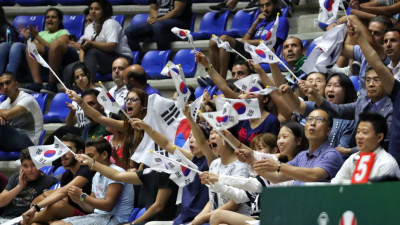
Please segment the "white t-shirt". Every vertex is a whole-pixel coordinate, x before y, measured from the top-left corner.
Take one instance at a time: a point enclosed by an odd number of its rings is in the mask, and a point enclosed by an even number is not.
[[[370,178],[378,178],[384,176],[395,176],[400,178],[400,170],[398,165],[396,161],[393,156],[386,152],[383,148],[379,147],[374,152],[376,155],[374,164],[370,173]],[[357,161],[353,159],[360,153],[354,153],[346,160],[336,175],[331,181],[331,183],[351,183],[351,179],[356,166]]]
[[[75,116],[77,123],[79,127],[83,127],[88,124],[90,124],[90,120],[86,117],[85,116],[83,109],[74,101],[73,100],[72,104],[76,109]],[[101,87],[96,87],[95,89],[99,91],[103,90],[102,89]]]
[[[100,34],[96,37],[94,41],[103,42],[112,42],[117,43],[116,52],[127,57],[132,58],[132,52],[128,45],[127,37],[126,36],[121,26],[116,20],[112,19],[107,19],[103,24],[102,30],[101,30]],[[84,38],[90,40],[94,38],[96,34],[95,35],[94,23],[88,25],[85,29],[84,35],[80,38],[80,42]]]
[[[92,182],[92,192],[96,198],[100,199],[104,199],[106,196],[108,185],[116,183],[123,184],[124,186],[122,191],[112,211],[110,212],[105,211],[97,209],[94,210],[94,213],[99,214],[111,214],[116,215],[118,221],[122,223],[128,221],[131,212],[133,207],[134,197],[134,192],[132,184],[128,184],[121,182],[117,182],[106,177],[97,172],[94,176]],[[111,164],[110,167],[119,171],[120,172],[125,172],[125,170],[120,167],[116,166],[115,164]]]
[[[31,95],[21,91],[15,101],[11,103],[10,97],[0,104],[0,109],[4,109],[8,110],[18,105],[24,107],[27,111],[27,112],[19,116],[9,120],[9,124],[14,127],[18,131],[27,135],[35,145],[37,145],[43,128],[43,117],[42,112],[39,105],[35,99]]]
[[[211,162],[209,169],[210,172],[217,174],[221,174],[229,176],[237,176],[248,177],[250,176],[249,169],[248,165],[237,160],[227,165],[222,164],[221,159],[219,158]],[[228,197],[222,194],[214,192],[211,190],[209,190],[210,210],[212,211],[224,205],[229,201]],[[247,215],[250,213],[250,208],[244,204],[240,204],[240,206],[236,212]]]
[[[127,97],[128,89],[126,87],[126,85],[122,86],[121,88],[117,90],[117,86],[115,84],[109,91],[109,92],[118,104],[122,107],[125,105],[126,95]]]

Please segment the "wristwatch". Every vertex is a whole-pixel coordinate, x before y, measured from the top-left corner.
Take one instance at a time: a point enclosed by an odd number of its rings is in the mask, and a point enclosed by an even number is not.
[[[80,196],[80,202],[84,202],[86,197],[87,197],[87,194],[86,193],[82,193]]]

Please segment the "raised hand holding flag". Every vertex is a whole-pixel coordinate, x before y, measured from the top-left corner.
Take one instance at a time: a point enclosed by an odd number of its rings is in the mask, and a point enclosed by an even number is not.
[[[257,98],[249,99],[230,99],[220,97],[215,99],[215,103],[217,110],[217,111],[222,110],[223,106],[227,102],[232,105],[233,108],[237,111],[238,115],[238,120],[246,120],[250,119],[259,118],[261,117],[261,111],[260,113],[259,103]]]
[[[258,74],[252,74],[244,78],[238,80],[234,82],[234,85],[244,92],[246,92],[263,95],[267,95],[271,93],[272,91],[277,90],[279,89],[275,87],[267,86],[266,88],[262,88],[258,82],[260,79]]]
[[[115,100],[108,91],[101,81],[98,82],[102,90],[99,94],[97,98],[97,100],[103,107],[111,112],[118,114],[120,110],[126,117],[127,117],[130,122],[131,120],[131,118],[129,116],[121,107]]]

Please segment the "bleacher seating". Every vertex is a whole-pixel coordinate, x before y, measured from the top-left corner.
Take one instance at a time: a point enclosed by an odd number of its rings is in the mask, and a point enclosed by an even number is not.
[[[168,77],[161,75],[161,72],[164,67],[170,58],[171,52],[171,50],[167,50],[165,51],[148,51],[144,56],[141,64],[144,69],[146,72],[148,78],[151,79],[164,79]]]
[[[353,85],[357,92],[359,90],[360,84],[359,80],[359,76],[351,76],[349,77],[353,84]]]
[[[66,29],[72,34],[76,36],[77,40],[83,35],[84,29],[85,19],[85,15],[81,14],[83,15],[64,15],[63,18],[63,24],[65,29]]]
[[[195,41],[196,40],[205,40],[210,38],[212,34],[219,35],[223,33],[223,32],[226,28],[230,12],[228,11],[221,13],[211,12],[207,12],[202,18],[198,32],[193,32],[192,35]]]
[[[181,64],[181,66],[185,75],[186,78],[192,78],[195,76],[197,69],[197,62],[195,62],[194,50],[192,49],[180,49],[175,55],[173,60],[172,60],[174,64]],[[200,51],[200,49],[196,49],[196,51]]]
[[[69,110],[66,104],[66,102],[72,103],[70,102],[72,102],[65,93],[57,93],[52,100],[50,106],[48,113],[43,116],[44,122],[45,123],[64,123],[65,119],[69,112]]]
[[[260,11],[258,10],[251,12],[245,12],[242,10],[240,10],[233,16],[231,28],[227,31],[223,31],[219,34],[223,34],[231,36],[236,38],[243,37],[251,26],[259,14]]]
[[[47,175],[51,175],[54,168],[54,166],[45,166],[40,169],[43,173]]]
[[[31,95],[33,96],[38,103],[42,112],[43,115],[45,112],[47,102],[48,98],[48,93],[32,93]]]
[[[112,18],[116,20],[118,22],[119,22],[122,27],[124,26],[125,19],[125,15],[113,15]]]

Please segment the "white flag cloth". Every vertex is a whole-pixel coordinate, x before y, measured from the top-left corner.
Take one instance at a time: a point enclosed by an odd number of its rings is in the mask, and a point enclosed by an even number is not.
[[[201,114],[203,118],[207,121],[209,125],[215,129],[228,129],[232,127],[238,123],[238,114],[236,110],[227,102],[226,102],[221,110],[214,112],[203,113]]]
[[[97,97],[97,101],[104,107],[104,109],[116,114],[118,114],[121,109],[121,108],[112,96],[108,91],[108,90],[102,87]]]
[[[332,24],[336,19],[339,9],[339,5],[341,1],[342,0],[319,0],[319,4],[320,8],[319,10],[318,21],[327,24]]]
[[[50,70],[50,66],[47,63],[38,52],[38,51],[35,44],[32,43],[30,37],[27,42],[28,49],[29,55],[33,58],[40,64],[44,67],[49,68]]]
[[[202,95],[199,97],[193,102],[188,106],[190,106],[190,110],[192,117],[194,121],[197,121],[198,112],[201,108],[201,105],[203,101],[203,95]]]
[[[197,172],[191,169],[197,170],[199,168],[195,164],[188,159],[178,150],[176,150],[173,155],[166,152],[161,152],[157,154],[155,153],[152,154],[152,160],[149,168],[145,169],[144,173],[149,173],[149,171],[153,170],[170,174],[169,178],[175,182],[179,187],[183,187],[192,182]],[[183,164],[181,165],[177,163]]]
[[[341,53],[347,30],[346,24],[342,24],[337,26],[324,33],[324,35],[315,39],[314,42],[316,45],[315,47],[307,58],[302,67],[302,70],[307,74],[313,72],[327,73],[327,66],[331,66],[335,64]]]
[[[267,95],[271,93],[272,91],[277,90],[278,90],[278,88],[270,86],[265,87],[267,88],[262,88],[258,82],[260,79],[259,75],[257,74],[252,74],[244,78],[238,80],[234,82],[234,85],[240,89],[240,90],[251,93],[263,95]]]
[[[173,82],[177,92],[177,107],[182,110],[184,109],[185,105],[189,98],[191,94],[191,93],[186,84],[185,77],[185,76],[182,69],[179,65],[175,65],[173,62],[169,61],[168,62],[163,69],[161,74],[169,76],[173,79]]]
[[[189,122],[183,114],[178,108],[175,101],[162,97],[158,95],[150,95],[148,101],[148,105],[152,107],[147,107],[147,114],[143,121],[150,125],[154,129],[165,135],[169,141],[173,142],[177,146],[182,147],[185,143],[188,138],[191,131]],[[131,159],[137,162],[142,162],[150,167],[151,156],[150,150],[154,150],[155,152],[164,151],[145,133],[141,142],[135,151]]]
[[[189,30],[185,29],[181,29],[177,27],[173,27],[171,30],[175,35],[184,40],[185,39],[187,38],[189,43],[192,45],[193,45],[193,36],[191,34]]]
[[[276,42],[276,34],[278,29],[279,23],[279,12],[276,17],[276,19],[273,26],[272,27],[268,32],[262,35],[261,34],[261,39],[262,39],[264,44],[270,49],[272,49],[274,46]]]
[[[263,63],[276,63],[280,62],[279,58],[263,43],[261,43],[257,46],[254,46],[249,44],[245,42],[244,45],[244,49],[248,52],[249,52],[254,62],[258,64]]]
[[[48,145],[34,146],[28,147],[32,160],[36,167],[39,169],[45,166],[51,166],[53,161],[54,161],[59,158],[66,153],[70,151],[70,149],[64,144],[55,136],[54,137],[54,142],[52,145]]]
[[[221,48],[225,49],[228,52],[237,52],[230,46],[229,42],[225,41],[222,41],[218,36],[214,35],[213,35],[211,39],[216,42],[218,47]]]
[[[250,119],[259,118],[261,117],[260,107],[259,106],[259,102],[257,98],[249,99],[233,99],[225,98],[219,97],[221,98],[216,98],[215,101],[217,111],[221,111],[223,107],[226,102],[227,102],[232,105],[232,106],[236,111],[238,114],[238,120],[246,120]]]

